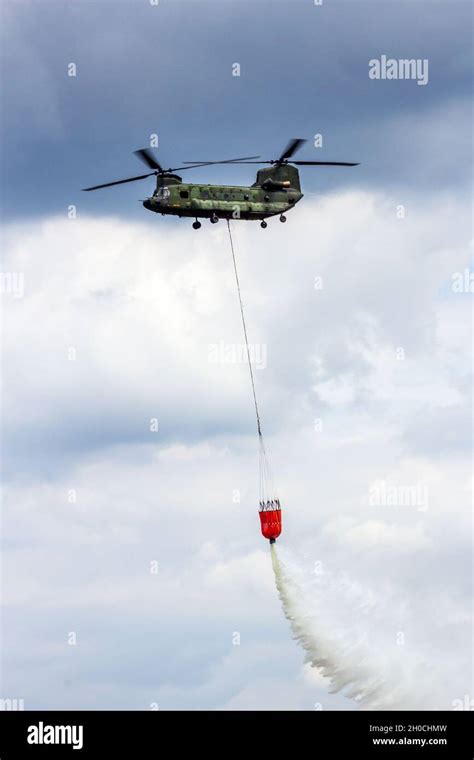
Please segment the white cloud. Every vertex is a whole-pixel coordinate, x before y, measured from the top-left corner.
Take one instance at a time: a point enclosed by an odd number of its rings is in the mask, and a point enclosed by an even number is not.
[[[345,709],[350,703],[304,675],[301,655],[292,642],[275,595],[267,550],[258,534],[256,440],[246,365],[208,363],[208,345],[220,341],[241,343],[242,336],[225,226],[193,232],[188,225],[132,224],[116,219],[54,219],[6,228],[3,270],[25,272],[25,298],[3,297],[4,337],[3,393],[5,441],[9,452],[4,512],[5,572],[5,637],[12,655],[3,680],[10,693],[22,693],[34,706],[133,707],[156,700],[169,707],[239,709],[257,706],[311,709],[316,702]],[[285,510],[283,539],[310,568],[317,560],[354,581],[404,614],[403,624],[432,661],[444,658],[452,670],[443,680],[453,698],[470,690],[467,680],[470,540],[468,436],[463,434],[469,405],[469,301],[444,290],[452,272],[466,267],[467,217],[463,204],[428,198],[401,220],[396,218],[396,199],[350,191],[321,199],[305,199],[283,226],[273,220],[266,231],[248,224],[235,224],[235,240],[251,341],[267,344],[268,367],[256,375],[263,420]],[[382,480],[404,486],[427,485],[429,509],[369,505],[370,484]],[[430,432],[439,416],[463,429],[448,453]],[[74,652],[63,642],[68,630],[78,630],[79,645]],[[242,632],[241,648],[231,646],[232,631]],[[149,573],[152,559],[160,563],[157,577]],[[152,417],[160,420],[157,434],[148,428]],[[314,290],[314,277],[322,276],[323,290]],[[122,673],[112,653],[128,662]],[[50,682],[48,694],[33,685]],[[435,616],[442,598],[443,620]]]

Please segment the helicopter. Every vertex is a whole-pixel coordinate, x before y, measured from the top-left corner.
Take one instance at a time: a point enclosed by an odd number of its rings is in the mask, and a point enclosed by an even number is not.
[[[266,219],[279,214],[280,222],[286,222],[285,213],[292,209],[303,197],[297,166],[357,166],[357,163],[306,160],[298,161],[291,159],[307,140],[294,137],[277,159],[261,161],[259,156],[254,156],[218,161],[185,161],[181,167],[164,169],[149,148],[141,149],[134,152],[151,171],[146,174],[85,188],[86,192],[156,176],[156,188],[152,196],[143,201],[144,208],[159,214],[194,218],[193,229],[201,228],[200,218],[207,218],[214,224],[223,219],[259,220],[262,228],[268,227]],[[269,164],[270,168],[257,170],[256,181],[250,186],[215,185],[198,183],[183,183],[182,178],[174,172],[218,164],[236,165],[241,164]]]

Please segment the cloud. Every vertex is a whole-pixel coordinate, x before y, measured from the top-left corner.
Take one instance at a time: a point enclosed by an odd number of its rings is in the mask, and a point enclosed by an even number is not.
[[[209,362],[209,345],[243,341],[225,225],[193,232],[188,224],[132,223],[116,218],[53,218],[4,228],[4,270],[24,272],[25,297],[2,296],[4,324],[3,406],[6,484],[4,502],[5,641],[11,655],[3,680],[9,693],[25,697],[28,706],[137,707],[156,701],[163,707],[230,709],[281,707],[312,710],[315,702],[345,710],[351,705],[344,697],[326,695],[324,683],[307,678],[276,599],[268,554],[258,534],[255,430],[246,364]],[[454,419],[460,426],[468,410],[468,300],[445,289],[452,273],[467,266],[468,219],[463,201],[433,196],[418,200],[403,220],[396,217],[397,198],[372,192],[349,190],[322,198],[306,198],[282,226],[274,219],[267,230],[236,222],[234,234],[251,341],[267,347],[267,366],[256,374],[263,422],[284,508],[284,540],[309,567],[320,561],[335,574],[344,574],[400,614],[394,625],[410,633],[410,645],[430,663],[446,662],[442,677],[448,701],[468,692],[470,565],[469,465],[466,446],[450,447],[433,439],[427,420]],[[375,481],[428,487],[429,507],[370,503],[370,487]],[[67,645],[69,631],[77,631],[77,648]],[[239,647],[231,642],[235,631],[242,637]],[[34,685],[49,682],[48,691]]]

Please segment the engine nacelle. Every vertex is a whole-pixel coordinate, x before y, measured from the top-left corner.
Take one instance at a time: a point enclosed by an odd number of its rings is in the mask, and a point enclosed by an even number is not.
[[[270,178],[267,178],[261,186],[263,190],[275,191],[290,188],[291,184],[289,180],[281,180],[281,181]]]

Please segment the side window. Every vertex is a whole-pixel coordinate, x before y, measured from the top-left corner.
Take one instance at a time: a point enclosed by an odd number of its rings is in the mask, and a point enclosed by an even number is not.
[[[207,190],[203,190],[202,193],[202,195],[204,199],[208,199],[209,197],[209,192]]]
[[[184,190],[183,190],[181,191],[180,192],[180,198],[186,199],[189,198],[189,192]]]

